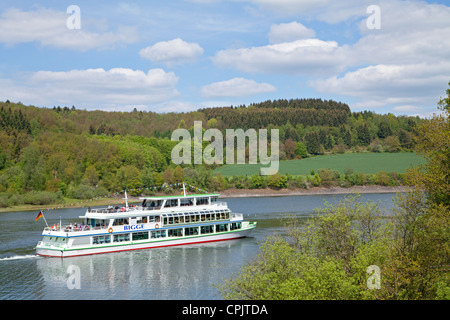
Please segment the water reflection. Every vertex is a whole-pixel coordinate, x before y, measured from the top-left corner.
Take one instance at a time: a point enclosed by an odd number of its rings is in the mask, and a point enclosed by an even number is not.
[[[254,244],[255,239],[245,238],[222,242],[181,246],[169,248],[163,248],[106,254],[94,256],[86,256],[63,259],[51,258],[37,259],[36,264],[45,285],[46,299],[60,299],[63,295],[65,299],[83,299],[87,296],[91,299],[213,299],[219,298],[213,285],[219,283],[223,277],[230,276],[233,271],[237,271],[246,257],[253,256],[256,252]],[[81,289],[69,289],[67,283],[73,279],[72,274],[67,272],[70,265],[76,265],[80,271],[80,280]]]

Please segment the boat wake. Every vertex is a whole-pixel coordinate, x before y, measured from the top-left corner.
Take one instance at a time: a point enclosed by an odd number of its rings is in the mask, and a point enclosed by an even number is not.
[[[0,258],[0,261],[10,261],[15,260],[30,259],[34,259],[40,257],[37,255],[15,255],[10,257]]]

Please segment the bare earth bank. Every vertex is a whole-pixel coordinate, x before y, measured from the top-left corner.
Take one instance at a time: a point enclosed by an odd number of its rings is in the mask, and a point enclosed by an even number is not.
[[[380,193],[390,193],[405,192],[408,187],[402,186],[395,187],[375,186],[354,186],[349,188],[335,187],[317,187],[306,189],[297,189],[293,190],[287,189],[274,190],[269,188],[265,189],[228,189],[220,192],[220,198],[254,197],[279,196],[309,195],[341,194],[351,194]]]

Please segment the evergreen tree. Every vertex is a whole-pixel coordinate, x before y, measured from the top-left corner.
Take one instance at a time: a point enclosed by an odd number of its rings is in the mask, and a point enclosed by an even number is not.
[[[371,140],[371,139],[368,127],[366,123],[362,124],[364,125],[358,125],[357,127],[358,141],[362,146],[366,146],[370,144]]]
[[[387,137],[392,135],[392,131],[390,125],[385,122],[381,122],[378,127],[378,131],[377,134],[379,138],[383,139]]]
[[[310,132],[305,135],[305,143],[307,150],[310,154],[312,154],[316,155],[321,153],[321,149],[320,140],[318,132],[314,131],[312,132]]]

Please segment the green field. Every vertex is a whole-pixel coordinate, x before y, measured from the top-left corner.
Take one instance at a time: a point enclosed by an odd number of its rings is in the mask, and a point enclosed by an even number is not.
[[[343,174],[346,169],[353,169],[354,172],[359,172],[371,174],[381,171],[402,173],[406,172],[407,168],[411,166],[416,166],[425,162],[422,157],[414,153],[349,153],[341,154],[320,156],[297,160],[292,160],[280,161],[279,171],[282,175],[288,173],[292,175],[305,175],[310,174],[311,170],[326,169],[331,169],[336,170]],[[259,174],[259,168],[263,165],[257,164],[235,164],[233,165],[226,165],[216,169],[214,172],[219,172],[225,176],[235,176]]]

